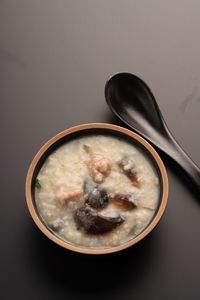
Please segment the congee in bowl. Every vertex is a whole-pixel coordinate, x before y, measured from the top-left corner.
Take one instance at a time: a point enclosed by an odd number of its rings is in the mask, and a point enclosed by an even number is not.
[[[164,167],[157,154],[150,145],[146,148],[148,143],[138,136],[123,128],[107,124],[89,124],[76,127],[57,136],[40,150],[33,162],[34,166],[30,167],[27,179],[27,198],[30,211],[34,219],[43,232],[60,245],[79,252],[90,253],[102,253],[113,252],[125,248],[141,239],[155,226],[162,214],[165,207],[167,194],[167,179]],[[31,196],[28,191],[31,179]]]

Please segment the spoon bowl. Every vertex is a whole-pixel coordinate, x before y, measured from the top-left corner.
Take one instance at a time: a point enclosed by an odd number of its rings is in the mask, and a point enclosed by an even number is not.
[[[105,87],[105,97],[108,105],[113,113],[136,132],[141,135],[169,156],[185,171],[193,185],[196,192],[200,195],[200,169],[184,151],[177,142],[169,130],[159,108],[155,98],[149,87],[145,82],[135,75],[130,73],[118,73],[109,79]]]

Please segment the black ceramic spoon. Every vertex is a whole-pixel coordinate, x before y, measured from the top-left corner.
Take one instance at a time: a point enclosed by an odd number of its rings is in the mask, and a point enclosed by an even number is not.
[[[165,122],[155,99],[150,89],[145,82],[133,74],[127,73],[119,73],[110,78],[105,87],[105,94],[106,100],[112,112],[135,131],[141,135],[164,152],[180,165],[181,167],[187,174],[192,181],[197,192],[200,196],[200,169],[183,150],[177,142],[169,130]]]

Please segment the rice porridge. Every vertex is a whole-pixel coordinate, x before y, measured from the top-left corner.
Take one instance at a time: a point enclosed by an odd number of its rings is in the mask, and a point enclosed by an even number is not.
[[[140,233],[148,224],[154,215],[157,208],[160,193],[158,176],[152,165],[145,155],[135,146],[124,139],[105,135],[88,135],[83,137],[74,139],[64,144],[54,151],[47,159],[38,173],[35,184],[35,200],[37,209],[43,221],[50,230],[58,237],[72,244],[90,248],[104,248],[116,246],[132,238]]]

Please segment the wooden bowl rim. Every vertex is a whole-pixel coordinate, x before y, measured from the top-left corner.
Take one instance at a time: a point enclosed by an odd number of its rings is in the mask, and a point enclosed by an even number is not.
[[[26,178],[25,189],[26,200],[29,211],[34,221],[41,231],[51,240],[57,244],[69,250],[81,253],[88,254],[106,254],[115,252],[120,251],[133,245],[137,243],[150,233],[160,220],[163,214],[166,207],[168,195],[169,188],[168,179],[167,173],[164,165],[160,157],[154,148],[142,137],[134,132],[120,126],[115,125],[106,123],[89,123],[85,124],[82,124],[68,128],[57,134],[49,140],[42,146],[33,159],[28,170]],[[47,150],[51,146],[59,140],[71,134],[76,132],[80,132],[89,129],[106,129],[121,133],[131,138],[141,144],[146,148],[153,158],[160,172],[163,186],[161,199],[159,208],[153,218],[149,224],[139,235],[132,239],[120,245],[109,248],[101,249],[96,249],[86,248],[68,243],[58,237],[51,232],[42,222],[39,217],[34,205],[32,197],[32,181],[35,169],[39,161],[44,154]]]

